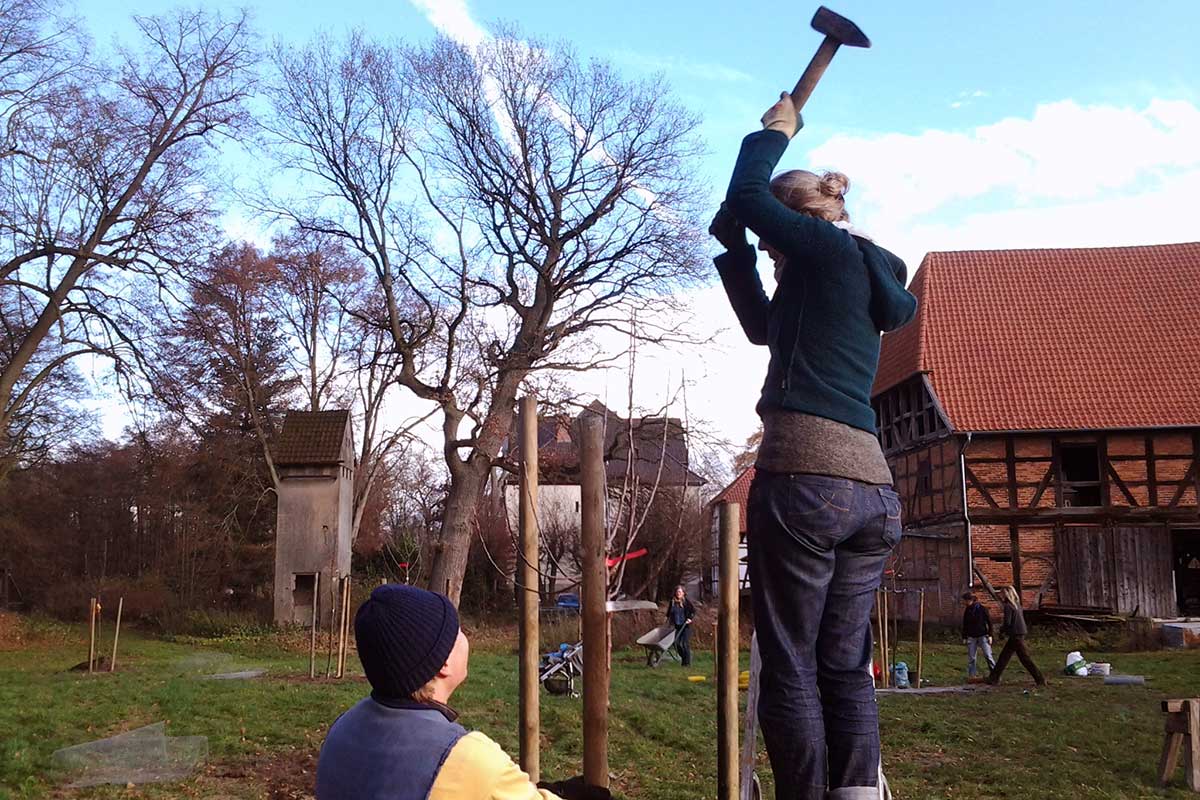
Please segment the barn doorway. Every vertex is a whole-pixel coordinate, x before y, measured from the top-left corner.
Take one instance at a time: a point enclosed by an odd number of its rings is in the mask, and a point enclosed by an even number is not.
[[[1200,530],[1176,530],[1172,531],[1176,596],[1180,614],[1187,616],[1200,616]]]

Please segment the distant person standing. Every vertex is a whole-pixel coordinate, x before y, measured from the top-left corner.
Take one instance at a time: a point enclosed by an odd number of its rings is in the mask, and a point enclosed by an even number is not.
[[[974,678],[977,674],[977,657],[981,650],[991,671],[997,666],[991,648],[992,622],[988,611],[973,593],[967,592],[962,595],[964,610],[962,622],[962,637],[968,649],[968,678]]]
[[[675,627],[675,636],[674,645],[681,658],[682,666],[687,667],[691,665],[690,635],[692,621],[695,615],[695,609],[682,586],[677,586],[667,611],[667,621]]]
[[[997,662],[987,681],[991,685],[998,685],[1000,678],[1012,656],[1016,654],[1021,663],[1033,678],[1039,687],[1045,687],[1046,680],[1030,656],[1024,641],[1028,631],[1021,604],[1020,596],[1014,586],[1006,586],[1003,591],[1004,598],[1002,633],[1008,637]]]

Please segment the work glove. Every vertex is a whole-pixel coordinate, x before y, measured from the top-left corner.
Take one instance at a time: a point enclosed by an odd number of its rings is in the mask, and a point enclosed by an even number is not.
[[[543,781],[538,783],[537,787],[551,792],[564,800],[611,800],[611,792],[607,789],[586,785],[582,776],[577,776],[564,781],[552,782]]]
[[[780,99],[765,112],[761,119],[764,129],[781,131],[790,139],[803,127],[803,119],[799,112],[796,108],[789,93],[781,92]]]
[[[726,204],[722,203],[710,225],[709,232],[727,251],[732,251],[747,245],[746,229],[727,208]]]

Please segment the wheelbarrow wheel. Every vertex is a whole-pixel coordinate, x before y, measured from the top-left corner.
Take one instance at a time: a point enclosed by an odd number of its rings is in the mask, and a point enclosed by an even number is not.
[[[755,772],[752,777],[750,797],[751,796],[752,800],[762,800],[762,790],[758,775]]]

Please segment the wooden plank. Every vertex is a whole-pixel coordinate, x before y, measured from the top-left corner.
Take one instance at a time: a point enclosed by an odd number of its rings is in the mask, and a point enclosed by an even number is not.
[[[1153,444],[1154,438],[1152,434],[1147,434],[1145,438],[1147,484],[1150,506],[1158,506],[1158,498],[1155,465],[1155,457],[1153,451]]]
[[[974,487],[992,508],[997,509],[1001,508],[971,469],[970,466],[965,466],[965,472],[968,483],[968,489]]]
[[[1105,505],[1110,505],[1107,500],[1111,485],[1115,485],[1131,507],[1140,506],[1129,490],[1128,486],[1115,471],[1111,463],[1106,461],[1104,466],[1103,475],[1106,484],[1105,489]]]

